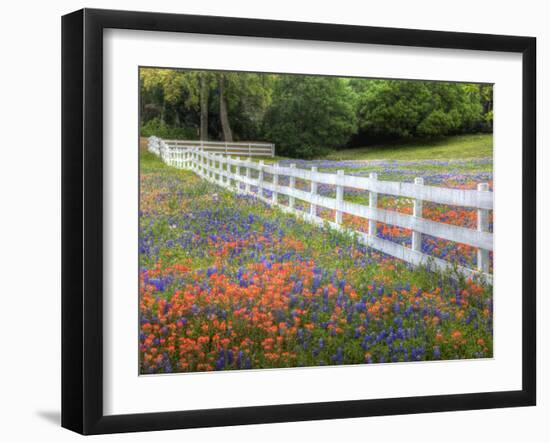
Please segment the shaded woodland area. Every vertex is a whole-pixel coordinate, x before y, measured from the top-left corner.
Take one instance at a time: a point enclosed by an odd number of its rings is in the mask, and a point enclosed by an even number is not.
[[[142,136],[156,135],[163,138],[238,141],[268,141],[276,144],[277,154],[292,157],[311,158],[338,149],[363,146],[378,142],[401,139],[434,138],[449,135],[492,132],[493,112],[493,85],[442,82],[329,77],[306,75],[272,74],[143,68],[140,71],[140,130]]]

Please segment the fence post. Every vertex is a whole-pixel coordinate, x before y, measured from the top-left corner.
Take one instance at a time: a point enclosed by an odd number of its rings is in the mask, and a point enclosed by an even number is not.
[[[219,177],[220,185],[223,187],[225,184],[226,179],[225,175],[224,166],[225,160],[223,155],[221,153],[219,156]]]
[[[263,186],[264,172],[263,168],[264,166],[264,162],[262,159],[260,162],[259,160],[259,165],[258,184],[258,188],[257,195],[261,198],[263,198]]]
[[[223,187],[225,182],[224,171],[224,167],[223,169],[224,163],[224,158],[222,154],[221,153],[218,157],[218,161],[219,169],[218,167],[219,178],[219,182],[222,187]]]
[[[318,186],[317,182],[315,181],[315,177],[317,173],[318,169],[318,167],[314,166],[311,169],[311,191],[310,191],[312,199],[313,200],[317,194]],[[310,202],[310,215],[313,217],[317,216],[317,207],[314,203]]]
[[[421,252],[422,238],[422,234],[419,232],[413,230],[412,235],[412,250],[416,251]],[[421,199],[415,199],[413,203],[413,216],[418,218],[422,218],[423,203]],[[420,177],[416,177],[414,181],[415,185],[424,185],[424,179]]]
[[[232,186],[232,177],[231,179],[232,173],[232,169],[230,161],[230,159],[227,155],[226,159],[227,163],[226,168],[226,175],[227,173],[226,179],[226,183],[228,188],[231,188]]]
[[[344,191],[344,187],[341,179],[344,175],[344,170],[338,170],[337,173],[336,184],[337,182],[336,191],[336,202],[335,223],[338,225],[342,224],[342,206]]]
[[[278,175],[279,164],[275,162],[274,167],[275,171],[273,173],[273,185],[272,198],[272,202],[273,204],[277,204],[278,196],[278,181],[279,173]]]
[[[236,163],[235,172],[235,185],[238,192],[241,190],[240,173],[240,157],[236,157],[237,165]]]
[[[290,209],[294,209],[295,202],[295,198],[292,194],[295,188],[295,177],[293,176],[289,176],[289,183],[290,193],[288,201],[288,205]],[[294,164],[290,164],[290,165],[291,170],[296,168],[296,164],[292,163]]]
[[[248,152],[250,158],[251,155],[251,145],[249,142],[248,147]]]
[[[214,168],[214,161],[212,156],[210,155],[212,154],[206,154],[207,156],[207,164],[209,176],[210,179],[213,180],[215,179],[215,175],[213,170]]]
[[[377,223],[375,219],[369,219],[368,224],[368,235],[376,238],[377,230]],[[375,210],[377,207],[378,193],[371,191],[369,193],[369,206]],[[377,173],[371,172],[368,177],[373,181],[377,181]]]
[[[223,160],[222,166],[222,170],[224,177],[224,182],[226,186],[229,186],[230,184],[230,177],[228,169],[229,165],[229,159],[227,156],[223,156],[222,160]]]
[[[251,171],[249,165],[249,164],[251,161],[251,157],[248,157],[246,161],[245,172],[246,176],[245,191],[246,193],[250,193],[250,182],[249,182],[251,175]]]
[[[214,180],[215,179],[215,175],[213,171],[214,163],[213,159],[213,155],[209,153],[205,154],[207,155],[208,163],[207,163],[209,175],[210,180]]]
[[[212,177],[214,182],[217,182],[219,179],[217,168],[217,156],[214,152],[212,155],[212,161],[213,175]]]
[[[478,270],[484,273],[489,273],[489,251],[482,249],[478,249],[477,258],[477,264]],[[478,209],[477,214],[477,230],[483,232],[487,232],[489,228],[489,211],[486,209]],[[479,191],[485,192],[489,190],[489,186],[488,183],[479,183],[477,189]]]
[[[216,177],[216,159],[215,154],[211,154],[211,169],[212,175],[211,177],[213,182],[216,182],[217,178]]]

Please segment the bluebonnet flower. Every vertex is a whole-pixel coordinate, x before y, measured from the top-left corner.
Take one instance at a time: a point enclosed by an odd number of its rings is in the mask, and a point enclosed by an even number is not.
[[[335,354],[332,356],[331,357],[331,361],[335,364],[343,364],[343,360],[344,356],[343,353],[343,349],[340,347],[338,347]]]

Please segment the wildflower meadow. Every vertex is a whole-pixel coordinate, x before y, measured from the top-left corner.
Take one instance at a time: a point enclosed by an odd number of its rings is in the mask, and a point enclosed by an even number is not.
[[[492,286],[483,281],[412,266],[368,247],[349,234],[308,223],[248,195],[230,192],[200,178],[192,172],[169,167],[152,154],[141,148],[140,156],[139,270],[139,349],[141,374],[388,363],[457,359],[491,358],[493,350],[493,309]],[[380,179],[412,182],[415,177],[423,177],[426,184],[462,189],[475,189],[478,182],[487,182],[492,190],[492,158],[482,157],[468,160],[280,160],[280,164],[291,162],[302,168],[317,166],[321,172],[345,169],[346,173],[360,175],[377,172]],[[474,266],[476,258],[476,249],[423,234],[422,251],[457,264]],[[423,209],[424,218],[471,228],[476,228],[476,210],[426,204]],[[378,223],[377,236],[410,246],[411,231]],[[410,214],[411,200],[380,195],[378,207]],[[366,231],[368,222],[363,219],[345,216],[342,223],[359,231]],[[346,198],[357,202],[368,201],[368,193],[346,189]],[[320,187],[319,194],[330,195],[334,190]]]

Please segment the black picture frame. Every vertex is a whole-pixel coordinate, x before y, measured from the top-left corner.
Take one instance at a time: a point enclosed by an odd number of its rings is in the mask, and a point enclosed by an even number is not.
[[[536,100],[536,38],[524,37],[280,21],[157,13],[83,9],[64,16],[62,20],[62,426],[82,434],[95,434],[310,420],[524,406],[536,405]],[[523,247],[522,272],[522,390],[493,392],[299,404],[292,404],[123,415],[103,415],[103,295],[103,146],[103,30],[108,28],[325,41],[522,53],[523,74],[522,121]]]

